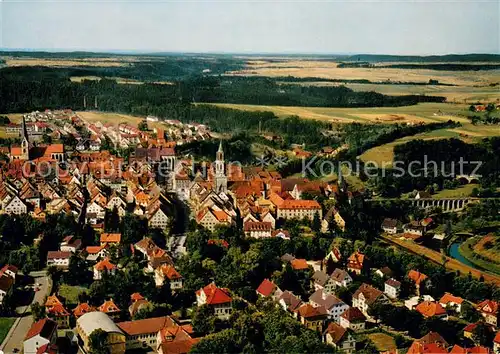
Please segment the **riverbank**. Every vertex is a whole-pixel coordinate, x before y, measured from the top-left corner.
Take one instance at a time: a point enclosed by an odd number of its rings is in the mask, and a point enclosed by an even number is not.
[[[427,258],[437,264],[443,264],[443,259],[446,261],[445,264],[446,269],[453,271],[458,271],[464,276],[470,273],[474,278],[478,279],[483,278],[486,282],[490,282],[500,286],[500,275],[484,272],[473,267],[465,264],[457,260],[446,255],[415,243],[411,241],[402,240],[396,237],[385,235],[381,235],[381,238],[389,242],[405,249],[414,254]]]
[[[478,236],[471,238],[460,244],[458,248],[459,255],[474,266],[481,269],[484,269],[490,272],[495,273],[500,275],[500,264],[496,263],[492,260],[486,258],[475,252],[474,247],[481,239],[483,237]]]

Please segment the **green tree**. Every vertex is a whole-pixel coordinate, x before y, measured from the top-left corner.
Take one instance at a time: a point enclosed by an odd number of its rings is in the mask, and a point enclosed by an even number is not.
[[[319,232],[321,229],[321,220],[319,214],[320,213],[315,213],[314,216],[312,224],[312,228],[315,232]]]
[[[108,345],[107,332],[100,328],[93,330],[93,332],[89,335],[89,342],[90,352],[93,354],[109,354],[110,352]]]
[[[31,313],[35,322],[46,317],[46,311],[45,306],[40,305],[38,302],[34,302],[30,307]]]

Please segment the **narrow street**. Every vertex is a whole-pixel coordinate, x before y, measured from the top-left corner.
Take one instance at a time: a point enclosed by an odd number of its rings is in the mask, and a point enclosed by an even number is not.
[[[15,309],[20,317],[16,321],[2,344],[0,348],[5,353],[13,353],[15,349],[21,350],[25,336],[34,321],[30,313],[30,305],[26,306],[21,306]],[[42,304],[46,295],[50,292],[49,279],[44,270],[39,272],[33,272],[29,274],[34,278],[34,284],[38,283],[41,284],[39,291],[35,292],[32,304],[37,302]]]

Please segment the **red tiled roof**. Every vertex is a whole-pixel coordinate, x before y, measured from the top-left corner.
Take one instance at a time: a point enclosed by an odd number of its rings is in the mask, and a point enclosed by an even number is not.
[[[364,265],[365,256],[361,253],[357,251],[351,255],[348,259],[348,268],[358,269],[362,269]]]
[[[202,290],[206,296],[206,303],[210,305],[226,303],[233,301],[229,294],[229,290],[224,288],[218,288],[213,282],[197,291],[197,295],[201,293]]]
[[[45,318],[33,324],[27,333],[24,340],[27,340],[37,335],[39,335],[44,338],[49,339],[57,329],[57,323],[47,318]]]
[[[100,242],[103,243],[120,243],[121,239],[121,233],[102,233],[100,237]]]
[[[484,300],[484,301],[478,304],[477,307],[479,311],[484,312],[490,314],[497,314],[498,312],[498,302],[490,300]]]
[[[160,270],[164,276],[171,280],[180,279],[182,278],[181,274],[171,265],[163,264],[160,268]]]
[[[73,313],[75,317],[79,317],[86,313],[96,311],[96,309],[88,304],[89,303],[80,303],[73,310]]]
[[[309,267],[306,260],[304,259],[293,259],[290,263],[292,268],[295,270],[301,270],[308,269]]]
[[[415,284],[419,286],[424,280],[428,279],[427,275],[415,270],[410,270],[408,274],[408,277],[415,282]]]
[[[257,222],[247,221],[244,225],[244,231],[248,232],[253,231],[271,231],[272,229],[272,223],[270,222]]]
[[[438,302],[424,301],[422,302],[416,306],[415,310],[421,314],[425,317],[430,317],[442,315],[446,314],[446,311]]]
[[[268,296],[272,295],[275,291],[277,287],[273,282],[266,278],[262,282],[259,286],[256,291],[263,296]]]
[[[353,307],[349,307],[341,316],[343,318],[349,321],[350,322],[364,322],[366,319],[365,315],[357,308]]]
[[[57,305],[62,305],[62,302],[58,299],[57,295],[51,295],[49,296],[48,296],[46,301],[45,303],[45,307],[51,307]]]
[[[453,303],[458,304],[462,304],[464,300],[463,298],[455,296],[447,292],[446,292],[439,301],[439,303],[444,304]]]
[[[300,316],[305,318],[307,319],[319,317],[327,316],[327,314],[326,310],[323,306],[317,307],[315,307],[310,304],[305,304],[300,307],[299,306],[298,312]]]
[[[157,333],[162,329],[166,327],[176,326],[176,324],[171,317],[167,316],[157,317],[138,320],[121,322],[117,323],[117,326],[124,332],[128,335],[132,336],[144,334]]]
[[[109,313],[119,312],[120,310],[116,305],[112,299],[109,300],[104,302],[98,309],[100,312]]]
[[[104,247],[98,246],[87,246],[86,248],[86,252],[89,254],[96,254],[100,252]]]
[[[134,301],[143,300],[144,298],[140,293],[136,292],[131,295],[131,300]]]
[[[48,308],[47,311],[48,314],[56,316],[56,317],[69,316],[70,314],[64,307],[62,304],[57,304],[53,306]]]
[[[103,271],[105,270],[110,271],[116,268],[116,266],[110,262],[108,258],[106,258],[101,261],[95,264],[94,267],[97,271]]]
[[[317,201],[313,200],[284,200],[279,207],[281,209],[321,209],[320,205]]]

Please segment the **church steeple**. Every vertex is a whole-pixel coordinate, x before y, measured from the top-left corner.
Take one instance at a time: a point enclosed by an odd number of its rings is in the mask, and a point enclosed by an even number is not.
[[[225,171],[224,152],[223,153],[222,140],[220,142],[218,150],[216,154],[215,167],[215,189],[217,193],[223,192],[227,192],[227,179]]]
[[[22,119],[21,132],[21,158],[24,160],[29,160],[30,156],[30,151],[31,145],[29,141],[29,136],[27,130],[25,119],[24,115]]]

